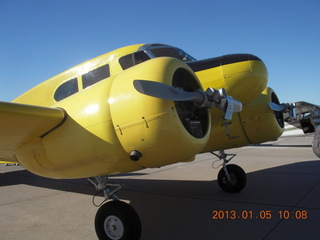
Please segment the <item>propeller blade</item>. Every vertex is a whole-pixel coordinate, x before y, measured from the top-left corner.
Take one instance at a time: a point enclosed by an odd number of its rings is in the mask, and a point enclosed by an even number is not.
[[[290,118],[296,118],[297,114],[296,111],[296,107],[295,103],[288,103],[276,104],[272,102],[270,102],[269,105],[271,109],[275,111],[285,113],[289,113],[285,116],[288,116],[287,119]]]
[[[280,105],[273,102],[270,102],[269,104],[270,108],[274,111],[280,112],[286,110],[286,107],[284,105]]]
[[[154,97],[168,100],[177,101],[189,101],[194,102],[200,104],[205,101],[205,95],[199,92],[188,92],[178,88],[173,87],[163,83],[156,82],[144,80],[134,80],[133,83],[134,86],[137,91],[143,94]]]
[[[133,83],[135,89],[142,94],[158,98],[163,99],[174,101],[190,101],[194,103],[198,104],[199,108],[209,108],[217,107],[225,112],[225,119],[231,120],[234,112],[240,112],[242,109],[242,104],[238,101],[229,96],[226,95],[224,89],[217,90],[213,88],[208,88],[205,92],[201,91],[197,92],[187,92],[182,89],[178,88],[162,83],[145,80],[134,80]]]
[[[232,120],[233,113],[236,112],[240,112],[242,109],[242,103],[239,101],[229,96],[226,97],[227,103],[227,107],[225,113],[225,117],[223,117],[227,120]]]

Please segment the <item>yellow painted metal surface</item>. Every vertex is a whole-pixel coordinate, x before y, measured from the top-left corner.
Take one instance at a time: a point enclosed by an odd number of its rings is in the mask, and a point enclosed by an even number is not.
[[[139,160],[138,164],[144,167],[157,167],[174,163],[180,161],[187,161],[194,158],[195,154],[200,152],[208,140],[208,133],[202,138],[196,138],[190,135],[186,130],[179,119],[178,114],[173,101],[164,100],[148,96],[142,95],[135,90],[132,83],[134,79],[140,79],[156,81],[172,85],[173,75],[177,69],[184,69],[190,73],[196,81],[196,76],[185,64],[178,60],[171,58],[157,58],[148,61],[133,68],[129,69],[118,75],[115,79],[111,89],[110,95],[112,103],[110,104],[112,119],[118,137],[125,151],[129,153],[135,149],[143,153],[143,157]],[[152,71],[147,71],[144,69],[155,69]]]
[[[66,71],[40,84],[14,100],[15,103],[0,103],[0,128],[4,133],[0,139],[0,160],[18,161],[29,170],[36,174],[53,178],[79,178],[133,171],[147,167],[159,167],[181,161],[191,161],[197,153],[232,148],[274,139],[278,136],[282,129],[277,124],[273,113],[268,107],[272,90],[268,88],[261,94],[267,83],[267,70],[262,61],[252,60],[223,65],[194,73],[187,65],[176,59],[165,57],[152,59],[123,71],[118,61],[121,57],[136,51],[143,45],[139,44],[121,48],[88,61]],[[225,88],[228,94],[243,103],[244,107],[241,113],[234,114],[233,120],[225,127],[223,119],[223,112],[215,108],[211,110],[207,120],[208,128],[202,137],[193,137],[182,123],[174,102],[150,97],[137,92],[133,85],[133,80],[146,80],[159,82],[171,85],[173,76],[178,69],[183,71],[201,87]],[[82,75],[106,64],[110,65],[110,76],[91,86],[84,89],[82,83]],[[54,94],[58,86],[74,78],[78,81],[78,92],[60,101],[54,100]],[[139,161],[130,160],[131,151],[139,151],[142,155]]]
[[[228,127],[225,126],[221,113],[219,114],[218,109],[211,110],[212,122],[212,126],[208,143],[202,152],[215,151],[225,149],[235,148],[245,146],[251,144],[257,144],[278,139],[283,132],[284,128],[280,126],[274,113],[270,108],[269,104],[272,100],[271,96],[274,91],[268,87],[252,101],[243,107],[242,111],[233,115],[232,121],[228,121]],[[228,137],[227,133],[228,131],[230,135]]]
[[[223,112],[215,108],[210,111],[211,115],[211,128],[209,141],[203,151],[204,152],[241,147],[253,143],[260,143],[266,141],[276,140],[282,133],[283,129],[278,124],[274,114],[268,105],[271,100],[272,89],[266,88],[268,77],[268,72],[263,62],[256,60],[249,60],[220,66],[196,72],[204,88],[213,87],[217,89],[222,88],[226,89],[227,94],[242,102],[243,106],[243,110],[239,113],[233,114],[232,121],[225,122],[223,118]]]
[[[133,88],[133,81],[137,79],[143,79],[171,84],[172,76],[177,69],[183,68],[196,78],[193,72],[181,61],[171,58],[156,58],[131,68],[96,84],[52,105],[52,107],[59,107],[66,110],[68,117],[62,126],[44,137],[36,139],[20,148],[16,152],[16,156],[20,163],[29,170],[39,175],[55,178],[72,178],[87,177],[122,172],[129,172],[148,167],[156,167],[174,163],[180,161],[191,161],[195,155],[201,151],[208,139],[208,134],[200,138],[195,138],[189,134],[180,121],[174,105],[172,101],[158,99],[140,94]],[[140,160],[136,162],[131,160],[129,156],[134,149],[143,154]]]
[[[84,74],[92,70],[102,66],[106,64],[110,64],[110,75],[112,76],[117,74],[123,71],[118,61],[119,58],[123,56],[138,50],[143,44],[138,44],[121,48],[97,57],[80,64],[57,75],[41,83],[20,96],[13,100],[13,102],[41,106],[51,106],[56,103],[53,97],[55,91],[62,83],[74,78],[77,78],[79,83],[79,91],[82,91],[81,76]]]
[[[0,164],[19,164],[19,162],[15,161],[0,161]]]
[[[210,137],[208,142],[203,151],[204,152],[215,151],[241,147],[250,144],[250,140],[248,139],[244,128],[243,127],[241,119],[239,113],[234,113],[232,121],[227,121],[228,125],[228,130],[226,127],[223,120],[221,114],[218,113],[215,115],[213,110],[213,112],[211,112],[211,116],[215,116],[211,124],[212,125],[210,133]],[[229,137],[227,134],[229,131]],[[220,115],[221,117],[217,117]]]
[[[246,106],[240,114],[243,125],[247,135],[250,140],[250,142],[256,144],[261,143],[267,141],[273,141],[278,139],[284,131],[284,127],[279,125],[279,123],[276,118],[274,111],[269,107],[269,104],[272,100],[272,94],[275,91],[268,87],[251,102]]]
[[[268,75],[266,67],[262,61],[253,60],[249,60],[220,66],[196,72],[196,74],[200,80],[202,84],[204,89],[211,87],[218,89],[225,88],[227,94],[240,101],[244,105],[248,104],[252,100],[265,89],[268,79]]]
[[[64,120],[65,114],[64,110],[60,109],[40,107],[14,103],[0,102],[0,130],[1,134],[0,141],[0,158],[12,161],[16,161],[14,154],[15,150],[31,141],[36,138],[47,133],[49,131],[58,125]]]

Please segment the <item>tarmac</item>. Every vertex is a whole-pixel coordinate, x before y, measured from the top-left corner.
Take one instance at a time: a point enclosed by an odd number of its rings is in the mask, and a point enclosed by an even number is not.
[[[121,199],[130,202],[141,218],[143,240],[217,239],[232,240],[244,239],[249,240],[320,239],[320,160],[312,153],[311,144],[314,136],[302,137],[281,138],[277,141],[260,145],[228,150],[227,153],[238,154],[230,163],[240,165],[247,173],[247,185],[241,193],[225,193],[219,187],[216,179],[219,170],[212,167],[220,165],[212,154],[208,153],[197,155],[196,160],[189,163],[180,163],[156,169],[148,169],[132,173],[117,175],[111,178],[113,182],[126,184],[118,194]],[[8,166],[0,165],[0,240],[32,240],[75,239],[80,240],[97,239],[94,228],[94,219],[97,208],[92,204],[93,196],[96,192],[86,179],[74,180],[52,180],[33,175],[19,166]],[[100,195],[93,199],[97,205],[104,200]]]

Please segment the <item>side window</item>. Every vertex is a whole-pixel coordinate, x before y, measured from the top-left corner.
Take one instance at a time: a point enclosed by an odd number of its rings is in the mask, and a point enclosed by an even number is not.
[[[141,63],[150,59],[150,58],[144,51],[141,51],[137,52],[124,56],[119,59],[119,62],[123,70],[127,69],[133,66]]]
[[[84,89],[106,78],[110,77],[110,72],[109,65],[107,64],[91,71],[83,75],[82,74],[82,79],[83,89]]]
[[[63,84],[58,87],[54,95],[54,99],[57,101],[60,101],[78,92],[78,85],[77,78],[75,78],[68,81],[63,83]]]

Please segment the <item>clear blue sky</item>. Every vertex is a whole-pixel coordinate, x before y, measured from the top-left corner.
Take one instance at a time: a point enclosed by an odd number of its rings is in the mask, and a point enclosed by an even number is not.
[[[123,46],[139,43],[151,43],[156,42],[174,45],[183,49],[198,60],[232,53],[250,53],[258,56],[266,63],[269,73],[269,86],[276,90],[281,102],[290,102],[302,100],[320,104],[320,0],[314,0],[214,0],[161,0],[155,1],[135,0],[0,0],[0,68],[1,76],[0,101],[10,101],[37,84],[73,66],[97,56]]]

